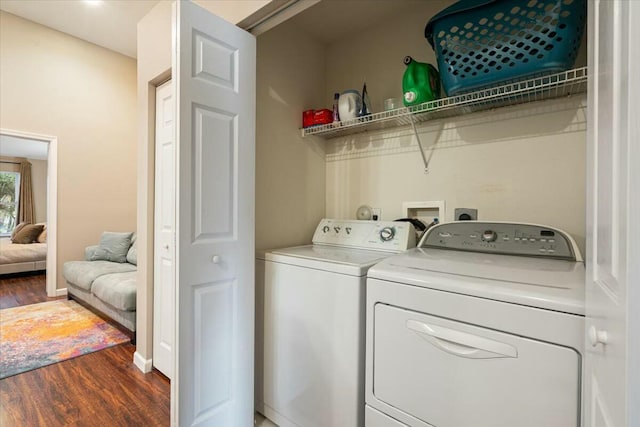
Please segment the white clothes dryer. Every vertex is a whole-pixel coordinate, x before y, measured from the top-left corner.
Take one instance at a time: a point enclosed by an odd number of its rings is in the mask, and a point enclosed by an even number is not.
[[[402,222],[334,220],[324,218],[318,226],[311,245],[280,249],[266,252],[263,263],[257,262],[257,273],[263,277],[257,279],[256,361],[256,409],[281,427],[295,426],[308,427],[356,427],[364,425],[364,393],[365,295],[366,275],[369,268],[386,257],[415,246],[415,233],[411,224]]]
[[[584,265],[575,241],[566,233],[552,227],[524,224],[465,221],[441,224],[428,230],[416,249],[386,259],[370,269],[367,284],[366,401],[366,427],[541,427],[579,427],[581,422],[581,384],[584,331]]]

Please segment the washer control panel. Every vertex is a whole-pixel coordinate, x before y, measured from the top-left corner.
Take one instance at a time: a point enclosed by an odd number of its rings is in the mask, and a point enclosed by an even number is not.
[[[351,220],[322,219],[317,227],[313,237],[313,243],[355,248],[401,252],[416,246],[415,231],[412,225],[406,222]]]
[[[421,241],[418,247],[430,247],[456,250],[513,255],[542,257],[578,261],[583,261],[574,240],[564,231],[554,228],[540,225],[499,222],[459,221],[457,222],[443,223],[430,228]]]

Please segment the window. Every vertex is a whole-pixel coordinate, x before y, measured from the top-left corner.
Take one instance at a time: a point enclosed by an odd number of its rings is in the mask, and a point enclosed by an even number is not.
[[[16,224],[18,208],[19,191],[20,183],[20,174],[17,172],[12,172],[0,171],[0,235],[9,235],[17,224]]]

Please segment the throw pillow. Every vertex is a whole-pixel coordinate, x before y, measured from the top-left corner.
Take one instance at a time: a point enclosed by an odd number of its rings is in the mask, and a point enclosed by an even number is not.
[[[93,256],[94,256],[95,252],[98,248],[98,245],[93,245],[85,248],[85,260],[90,261]]]
[[[16,226],[12,232],[11,237],[12,240],[19,231],[27,225],[29,225],[30,224],[26,222],[22,222]]]
[[[34,242],[42,231],[44,226],[42,225],[27,224],[19,230],[11,240],[13,243],[20,244],[29,244]]]
[[[108,232],[104,232],[100,240],[98,247],[92,255],[91,253],[90,260],[93,261],[102,260],[122,263],[126,262],[127,253],[131,244],[132,233]]]
[[[134,265],[137,265],[137,236],[134,232],[134,234],[132,238],[132,244],[127,254],[126,259],[127,262]]]
[[[47,230],[45,227],[42,232],[38,235],[37,239],[36,239],[38,243],[46,243],[47,241]]]

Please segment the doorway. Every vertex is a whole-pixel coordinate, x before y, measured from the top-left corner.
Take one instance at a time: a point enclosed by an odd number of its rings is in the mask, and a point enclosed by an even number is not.
[[[46,278],[46,292],[48,297],[54,297],[63,295],[65,290],[57,290],[57,181],[57,137],[6,129],[0,129],[0,137],[10,140],[25,141],[31,141],[37,143],[46,143],[46,188],[45,192],[46,196],[46,216],[45,220],[47,225]]]

